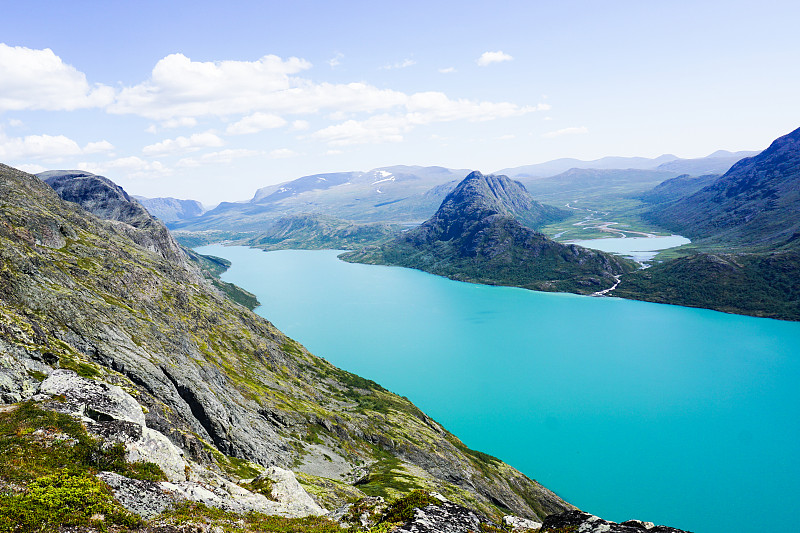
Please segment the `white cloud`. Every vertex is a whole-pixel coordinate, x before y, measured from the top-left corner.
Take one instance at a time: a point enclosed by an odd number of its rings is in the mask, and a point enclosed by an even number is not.
[[[171,174],[171,170],[158,161],[150,161],[134,156],[130,156],[104,162],[79,162],[76,168],[101,175],[116,174],[123,174],[129,178],[148,178],[150,179],[165,176]]]
[[[448,67],[446,68],[442,68],[438,69],[438,72],[444,74],[457,72],[455,71],[457,70],[453,67]]]
[[[9,119],[8,124],[12,127],[20,127],[24,124],[23,123],[21,120],[17,119]]]
[[[309,128],[309,122],[304,120],[296,120],[292,122],[292,129],[298,131],[300,131],[305,130]]]
[[[195,127],[197,124],[197,120],[192,117],[180,117],[178,118],[170,119],[162,122],[161,125],[164,128],[172,129],[182,127]]]
[[[542,137],[547,138],[554,138],[565,135],[585,134],[588,133],[588,128],[584,127],[569,127],[558,130],[548,132],[542,135]]]
[[[224,141],[211,131],[207,132],[194,134],[189,137],[181,136],[174,139],[167,139],[158,143],[146,146],[141,151],[147,155],[165,155],[180,152],[189,152],[198,150],[204,148],[224,146]]]
[[[330,149],[332,150],[327,150],[325,153],[325,155],[331,156],[332,155],[339,155],[343,153],[343,151],[334,149]]]
[[[392,142],[399,142],[403,140],[403,134],[417,126],[438,122],[446,122],[458,120],[483,121],[522,115],[533,112],[550,109],[548,105],[522,106],[507,102],[485,102],[463,99],[454,100],[439,92],[424,92],[411,95],[405,105],[405,114],[382,114],[373,116],[361,121],[350,120],[324,128],[314,133],[311,137],[335,146],[341,146],[353,144]]]
[[[269,152],[268,156],[273,159],[278,159],[295,157],[300,154],[290,149],[283,148],[281,149],[275,149]]]
[[[14,167],[30,174],[37,174],[46,170],[47,170],[47,167],[35,164],[19,164]]]
[[[494,63],[509,61],[513,60],[512,56],[501,51],[490,52],[486,51],[475,62],[480,66],[487,66]]]
[[[161,59],[153,69],[150,79],[143,83],[121,90],[116,100],[108,109],[113,113],[130,113],[161,121],[182,117],[223,116],[252,114],[258,111],[277,113],[315,113],[322,109],[371,112],[403,104],[408,95],[392,90],[382,89],[363,83],[332,84],[315,82],[291,76],[312,67],[308,61],[293,57],[285,60],[273,55],[265,56],[256,61],[195,62],[181,54],[174,54]]]
[[[105,152],[109,152],[114,150],[114,146],[109,142],[105,140],[94,142],[89,143],[84,147],[83,152],[85,154],[91,154]]]
[[[511,140],[516,138],[516,136],[512,134],[505,134],[507,135],[503,135],[498,138],[500,140]]]
[[[235,135],[250,134],[257,133],[266,129],[278,128],[288,124],[286,120],[276,115],[258,112],[243,118],[237,122],[229,125],[226,130],[226,134]]]
[[[49,161],[55,161],[72,156],[108,152],[114,149],[113,145],[105,140],[89,142],[82,149],[77,142],[63,135],[54,136],[50,135],[33,135],[22,137],[8,137],[0,132],[0,160],[11,161],[34,159]]]
[[[332,68],[337,68],[340,64],[340,60],[345,56],[341,53],[337,52],[334,57],[330,59],[327,61],[328,65]]]
[[[71,110],[94,107],[104,107],[114,99],[114,88],[102,85],[90,86],[85,75],[74,67],[65,63],[50,49],[39,50],[22,47],[12,47],[0,42],[0,111],[33,109],[40,110]]]
[[[220,151],[205,154],[198,158],[183,158],[177,162],[177,166],[187,168],[199,167],[208,164],[229,164],[235,159],[254,156],[261,154],[259,151],[246,149],[228,149]]]
[[[416,61],[406,57],[403,61],[385,65],[379,68],[384,70],[399,69],[406,68],[415,65]]]
[[[23,159],[32,159],[55,160],[65,157],[79,155],[84,152],[74,140],[62,135],[55,136],[47,135],[33,135],[16,138],[10,138],[0,135],[0,160],[13,161]]]
[[[342,123],[324,128],[314,133],[312,137],[335,146],[343,146],[355,144],[394,142],[401,142],[403,138],[403,133],[412,127],[403,116],[393,116],[384,114],[373,116],[363,121],[348,120]]]

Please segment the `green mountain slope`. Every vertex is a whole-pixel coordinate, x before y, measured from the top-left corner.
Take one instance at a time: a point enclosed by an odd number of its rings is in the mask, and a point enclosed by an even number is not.
[[[693,176],[686,174],[664,181],[650,190],[636,196],[647,204],[663,204],[676,201],[693,194],[705,187],[715,182],[720,176],[716,174],[712,174],[699,176]]]
[[[695,193],[672,204],[657,207],[643,216],[652,222],[693,239],[701,246],[725,249],[771,250],[775,247],[798,242],[793,238],[800,232],[800,128],[772,142],[770,147],[758,155],[740,161],[716,181]]]
[[[472,172],[447,196],[434,216],[420,226],[379,247],[370,247],[341,256],[346,261],[395,265],[414,268],[460,280],[481,283],[519,286],[537,290],[591,293],[608,288],[615,283],[615,276],[631,269],[630,265],[610,255],[571,245],[562,245],[523,225],[521,219],[532,225],[540,225],[561,217],[563,213],[533,201],[522,185],[503,176],[485,176],[478,172]]]
[[[271,223],[264,232],[249,240],[245,241],[247,245],[265,250],[286,249],[349,249],[386,241],[400,232],[401,226],[385,224],[357,224],[328,216],[308,214],[282,217]]]
[[[612,292],[612,296],[694,307],[699,307],[740,314],[789,320],[800,320],[800,255],[793,250],[769,253],[698,253],[659,264],[623,276],[618,287]]]
[[[75,204],[63,201],[51,188],[33,176],[0,165],[0,371],[0,392],[5,403],[30,397],[42,379],[42,369],[69,368],[97,380],[120,385],[145,407],[147,427],[162,432],[192,460],[224,469],[236,465],[275,465],[301,472],[306,485],[328,507],[362,494],[396,495],[417,487],[436,489],[452,499],[496,517],[509,511],[533,518],[570,508],[563,500],[499,460],[471,450],[405,399],[312,355],[261,318],[226,298],[184,256],[173,257],[149,246],[160,238],[159,226],[134,226],[124,221],[99,219]]]

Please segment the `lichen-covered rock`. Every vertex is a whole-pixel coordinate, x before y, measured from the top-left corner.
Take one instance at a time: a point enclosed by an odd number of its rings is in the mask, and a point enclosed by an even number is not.
[[[440,505],[430,505],[422,509],[416,509],[412,520],[394,531],[396,533],[468,533],[480,531],[482,520],[474,512],[453,503],[444,502]]]
[[[73,370],[59,369],[52,372],[39,386],[39,393],[57,396],[64,396],[67,401],[61,402],[62,412],[99,421],[108,420],[116,420],[127,421],[140,425],[145,425],[145,417],[140,404],[131,396],[119,387],[80,377]]]
[[[0,337],[0,398],[0,403],[16,403],[27,399],[34,395],[39,385],[39,380],[33,377],[37,374],[46,374],[51,369],[44,364],[26,356],[23,350],[6,342]],[[3,335],[3,325],[0,321],[0,336]]]
[[[153,462],[160,467],[170,481],[185,481],[189,464],[184,457],[184,452],[161,433],[145,426],[145,416],[139,403],[129,394],[119,387],[78,376],[73,370],[57,369],[40,384],[39,393],[43,395],[63,396],[63,400],[47,402],[48,408],[84,419],[88,430],[105,440],[124,444],[127,452],[127,461]]]
[[[541,533],[548,533],[552,531],[560,531],[567,529],[576,533],[640,533],[644,532],[651,533],[690,533],[685,531],[665,526],[660,526],[637,520],[632,520],[621,523],[610,522],[593,515],[576,510],[546,517],[541,528]]]
[[[542,523],[516,516],[510,515],[503,516],[503,523],[506,527],[510,528],[512,532],[519,533],[538,530],[542,527]]]
[[[312,515],[319,516],[329,512],[318,505],[298,482],[293,472],[274,466],[269,468],[256,479],[263,478],[269,479],[272,483],[271,495],[276,500],[285,506],[293,512],[302,513],[303,516]]]
[[[154,482],[131,479],[116,473],[103,471],[97,474],[98,478],[105,482],[112,490],[117,501],[128,510],[146,519],[154,517],[164,511],[177,501],[174,495],[163,489],[159,483]]]

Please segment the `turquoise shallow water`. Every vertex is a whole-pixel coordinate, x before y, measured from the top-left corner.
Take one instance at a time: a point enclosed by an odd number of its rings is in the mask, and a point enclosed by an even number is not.
[[[230,259],[234,265],[222,278],[255,292],[263,305],[256,311],[316,354],[406,396],[456,434],[469,446],[502,458],[584,510],[616,521],[637,518],[703,533],[762,530],[763,523],[784,523],[800,510],[800,386],[800,324],[610,298],[593,298],[460,283],[409,269],[349,264],[339,261],[334,251],[290,251],[270,252],[214,245],[197,250]]]

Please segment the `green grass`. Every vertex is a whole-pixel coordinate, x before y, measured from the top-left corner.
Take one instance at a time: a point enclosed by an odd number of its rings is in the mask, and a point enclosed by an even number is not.
[[[17,483],[30,482],[41,476],[65,469],[69,469],[84,472],[112,471],[131,478],[154,481],[166,480],[166,476],[157,465],[150,463],[130,463],[125,460],[125,448],[120,442],[109,446],[99,439],[90,436],[78,421],[68,415],[40,409],[34,403],[22,403],[13,411],[0,414],[0,456],[4,458],[0,463],[0,478]]]
[[[111,490],[90,473],[65,470],[46,476],[40,477],[28,484],[24,494],[7,494],[0,497],[0,532],[29,533],[51,531],[64,526],[93,526],[102,531],[106,530],[108,525],[135,527],[142,525],[142,520],[137,516],[125,510],[114,500]]]

